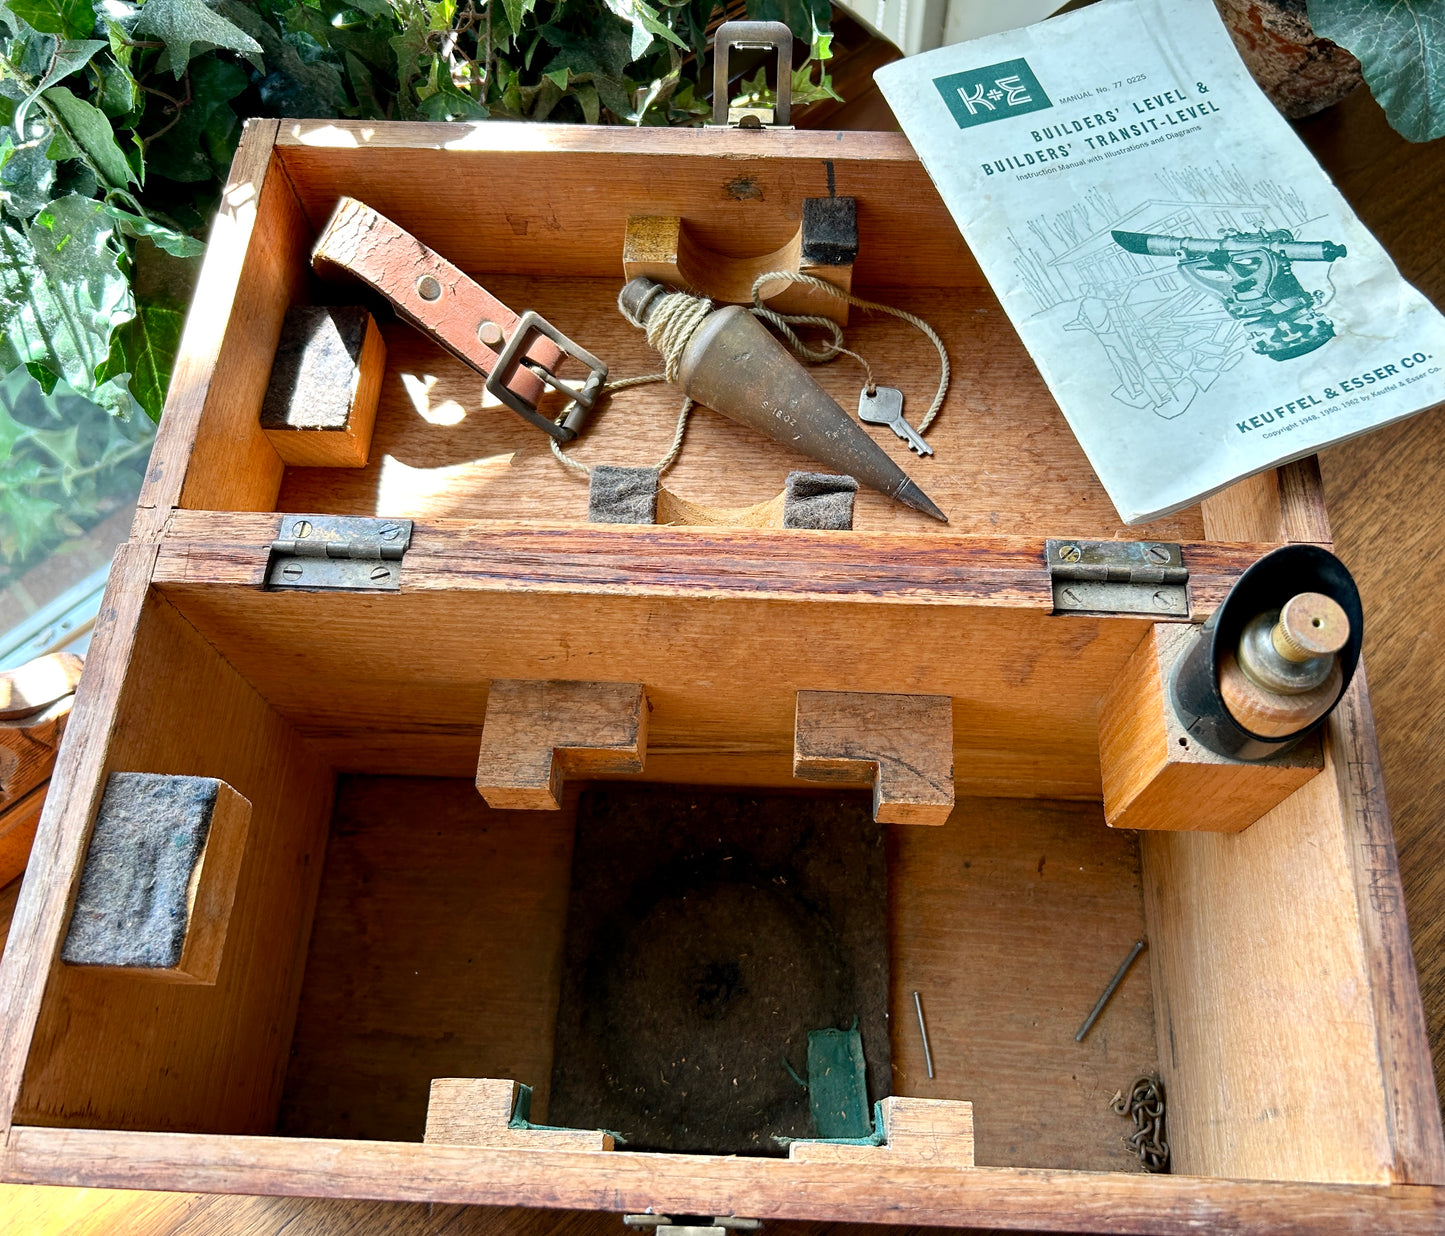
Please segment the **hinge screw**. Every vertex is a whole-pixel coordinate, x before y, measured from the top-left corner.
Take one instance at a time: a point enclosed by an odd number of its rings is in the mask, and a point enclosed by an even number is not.
[[[308,536],[312,530],[312,524],[306,520],[298,520],[293,526],[293,533],[296,538],[304,538]]]
[[[299,564],[289,563],[282,568],[282,573],[287,579],[294,580],[299,579],[303,573],[303,569]]]
[[[1164,546],[1158,545],[1151,545],[1147,551],[1147,555],[1151,561],[1160,564],[1167,564],[1171,558],[1169,552]]]
[[[389,524],[382,527],[379,533],[380,538],[386,540],[396,540],[402,533],[403,529],[398,524]]]
[[[1163,591],[1156,591],[1153,595],[1153,600],[1159,608],[1168,610],[1173,608],[1173,601],[1170,595]]]
[[[1061,560],[1072,563],[1078,562],[1081,558],[1082,554],[1080,548],[1076,545],[1064,545],[1059,548],[1059,556]]]
[[[370,578],[376,582],[380,582],[390,578],[390,572],[388,568],[384,566],[375,566],[370,573]]]

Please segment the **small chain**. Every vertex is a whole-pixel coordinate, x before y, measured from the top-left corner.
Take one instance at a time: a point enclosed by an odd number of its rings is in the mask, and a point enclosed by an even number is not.
[[[1156,1173],[1167,1171],[1170,1157],[1169,1146],[1164,1139],[1165,1101],[1162,1083],[1157,1077],[1147,1076],[1136,1080],[1127,1097],[1117,1091],[1110,1106],[1117,1115],[1134,1118],[1135,1132],[1123,1140],[1138,1156],[1146,1171]]]

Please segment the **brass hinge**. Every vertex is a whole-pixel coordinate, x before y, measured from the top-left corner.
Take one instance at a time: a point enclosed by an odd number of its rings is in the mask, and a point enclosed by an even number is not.
[[[409,545],[413,526],[411,520],[309,515],[288,515],[283,517],[278,538],[272,542],[264,585],[271,589],[393,591],[399,590],[402,559]]]
[[[636,1230],[651,1231],[656,1236],[727,1236],[733,1232],[755,1232],[762,1228],[762,1220],[730,1216],[702,1217],[681,1216],[677,1217],[654,1214],[624,1214],[624,1222],[627,1227]]]
[[[1188,569],[1183,565],[1181,545],[1170,543],[1047,539],[1046,550],[1055,613],[1104,615],[1133,614],[1188,620]]]

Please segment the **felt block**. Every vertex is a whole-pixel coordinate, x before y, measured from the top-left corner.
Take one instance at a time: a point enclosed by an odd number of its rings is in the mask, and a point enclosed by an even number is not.
[[[655,524],[660,478],[658,471],[652,468],[599,465],[592,469],[589,480],[588,518],[589,522],[646,525]]]
[[[856,1028],[846,1030],[831,1028],[809,1031],[807,1053],[809,1102],[816,1137],[859,1139],[869,1137],[873,1131],[870,1120],[866,1081],[866,1067],[860,1034]]]
[[[856,199],[850,197],[804,198],[802,213],[802,265],[849,266],[856,261],[859,248]]]
[[[269,441],[285,462],[292,465],[362,467],[367,461],[385,363],[385,348],[378,327],[365,308],[358,306],[292,306],[287,312],[259,419]]]
[[[119,772],[111,774],[99,809],[61,957],[66,964],[134,969],[190,982],[215,982],[249,822],[250,804],[222,781],[205,777]]]
[[[785,528],[821,530],[851,530],[853,521],[854,497],[858,489],[858,483],[852,476],[807,472],[792,472],[786,477],[783,524]]]

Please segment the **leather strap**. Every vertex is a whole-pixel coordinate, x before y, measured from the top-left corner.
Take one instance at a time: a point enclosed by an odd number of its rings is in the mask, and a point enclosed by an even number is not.
[[[488,377],[519,322],[518,316],[467,275],[384,216],[355,199],[342,196],[312,253],[313,266],[319,271],[327,264],[347,270],[385,297],[400,315],[478,373]],[[517,364],[504,385],[525,403],[535,406],[546,385],[525,364]],[[565,353],[554,341],[539,333],[526,349],[525,358],[554,374]]]

